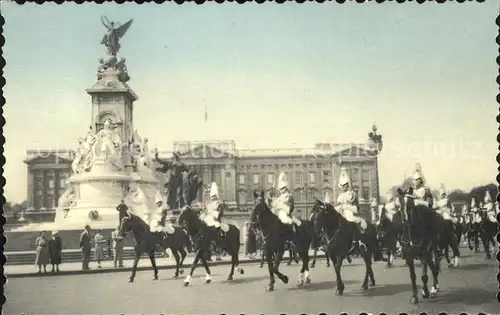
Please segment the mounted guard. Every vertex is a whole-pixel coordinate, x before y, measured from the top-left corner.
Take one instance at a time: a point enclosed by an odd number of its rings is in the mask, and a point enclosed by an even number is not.
[[[425,186],[424,177],[421,170],[420,164],[417,164],[415,172],[413,173],[414,195],[414,199],[415,205],[424,205],[432,209],[433,205],[433,197],[430,191],[430,189]]]
[[[451,221],[452,221],[452,215],[451,211],[452,209],[452,205],[450,201],[447,196],[447,194],[443,186],[439,191],[439,199],[436,204],[436,212],[442,216],[444,220]]]
[[[288,184],[284,173],[280,173],[278,181],[278,189],[280,193],[279,197],[275,201],[273,205],[275,213],[278,217],[281,222],[287,226],[290,226],[295,233],[297,227],[301,225],[301,221],[292,216],[292,213],[294,209],[294,201],[293,197],[288,190]]]
[[[379,217],[377,223],[379,226],[382,215],[382,212],[385,207],[385,214],[389,221],[392,221],[393,216],[400,210],[398,199],[395,199],[393,194],[390,190],[387,194],[386,199],[387,197],[387,203],[383,206],[379,206],[379,211],[378,215]]]
[[[475,198],[472,198],[470,207],[471,223],[473,224],[477,223],[481,223],[482,219],[478,208],[476,202]]]
[[[356,239],[360,245],[366,245],[361,242],[361,234],[364,234],[368,226],[366,221],[362,218],[358,216],[358,203],[357,198],[355,192],[351,189],[349,184],[350,180],[348,175],[344,170],[340,175],[339,181],[339,185],[343,191],[337,198],[337,208],[347,221],[357,224],[355,224],[357,228],[355,232],[358,234]]]
[[[222,204],[219,198],[219,194],[218,187],[216,182],[212,182],[209,199],[206,204],[204,211],[201,213],[200,218],[207,226],[214,229],[216,246],[219,247],[221,240],[229,230],[229,226],[226,224],[221,224],[220,220],[221,218],[221,212]]]
[[[157,222],[156,226],[150,228],[152,232],[163,232],[167,235],[173,234],[175,232],[175,228],[170,220],[168,213],[168,209],[167,205],[165,201],[165,197],[161,194],[159,190],[158,190],[155,198],[156,212],[157,215],[161,215],[161,217]]]
[[[497,223],[496,218],[496,210],[494,205],[489,191],[486,191],[486,193],[484,199],[484,205],[482,209],[485,213],[485,215],[488,219],[490,221],[494,223]]]
[[[378,207],[378,203],[376,198],[372,198],[370,205],[370,209],[371,217],[372,224],[376,224],[377,220],[378,222],[377,215],[378,213],[377,209]]]

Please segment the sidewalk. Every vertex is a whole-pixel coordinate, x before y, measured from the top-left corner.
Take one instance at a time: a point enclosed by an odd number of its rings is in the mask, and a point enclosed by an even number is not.
[[[47,266],[47,273],[41,275],[37,273],[38,267],[34,265],[4,265],[4,274],[8,278],[35,277],[86,274],[117,272],[131,272],[133,263],[132,259],[124,260],[124,268],[114,268],[114,262],[109,260],[101,262],[102,268],[97,268],[97,263],[93,259],[90,264],[90,270],[82,271],[81,269],[82,265],[81,262],[76,262],[64,263],[60,265],[60,272],[50,272],[51,265]],[[175,269],[175,260],[172,256],[170,258],[156,257],[156,267],[160,270]],[[144,253],[138,263],[137,271],[144,270],[152,270],[150,258]],[[260,254],[253,260],[240,253],[240,264],[256,263],[261,261]],[[213,255],[213,261],[209,262],[209,266],[226,265],[230,264],[230,257],[226,255],[221,261],[216,261]],[[193,262],[194,256],[188,254],[183,265],[183,269],[189,268]],[[317,254],[317,258],[323,258],[324,255]],[[285,253],[284,259],[288,259],[287,253]],[[313,255],[311,250],[310,255]]]

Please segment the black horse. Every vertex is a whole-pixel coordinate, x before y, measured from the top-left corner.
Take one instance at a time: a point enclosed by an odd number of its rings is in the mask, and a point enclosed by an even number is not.
[[[387,255],[388,255],[386,267],[391,268],[392,267],[394,258],[397,252],[397,243],[402,231],[402,215],[401,211],[398,211],[393,214],[392,219],[389,219],[387,212],[384,206],[381,213],[380,222],[378,226],[380,237],[382,241],[382,247],[387,249]]]
[[[485,253],[485,259],[491,259],[490,243],[494,249],[495,243],[495,237],[499,230],[499,226],[497,222],[493,222],[489,220],[488,216],[486,211],[480,211],[481,218],[481,222],[479,224],[479,236],[483,244]]]
[[[264,200],[260,199],[255,205],[251,215],[252,226],[258,226],[263,234],[265,248],[264,253],[268,266],[270,281],[267,290],[274,291],[275,280],[274,275],[278,276],[279,279],[286,284],[289,280],[287,276],[279,272],[279,265],[284,254],[285,250],[285,244],[288,240],[294,245],[294,252],[298,253],[302,262],[302,266],[299,277],[298,285],[310,284],[309,271],[309,248],[311,243],[313,230],[312,223],[306,220],[301,220],[301,225],[297,227],[297,232],[292,232],[290,227],[285,226],[271,210]]]
[[[322,231],[317,232],[319,233],[314,233],[313,238],[311,244],[311,248],[313,251],[313,255],[312,260],[310,266],[310,268],[315,268],[315,266],[317,255],[318,250],[321,250],[325,252],[326,264],[326,268],[330,267],[330,260],[326,249],[327,245],[327,238],[324,232]],[[314,210],[314,206],[312,212],[311,210],[311,214],[309,217],[309,221],[313,222],[314,223],[315,222],[315,218],[317,214]]]
[[[189,207],[185,207],[181,212],[178,218],[178,223],[186,229],[193,242],[195,254],[195,257],[191,267],[190,273],[186,278],[184,284],[186,287],[190,284],[192,276],[200,259],[206,271],[205,283],[211,283],[211,273],[208,265],[207,258],[210,253],[214,243],[216,243],[216,236],[213,228],[206,225],[198,216],[198,212]],[[240,233],[239,229],[234,224],[228,224],[229,229],[220,240],[218,247],[228,253],[231,257],[231,269],[229,274],[227,280],[233,280],[234,270],[237,269],[240,274],[244,273],[243,269],[239,267]]]
[[[402,232],[400,242],[402,246],[403,256],[409,269],[413,292],[411,302],[414,304],[418,303],[418,292],[416,282],[414,259],[419,257],[423,264],[423,273],[421,278],[423,285],[422,294],[424,298],[432,297],[436,295],[439,289],[439,283],[438,279],[439,271],[437,252],[439,245],[438,236],[440,235],[442,227],[442,217],[425,205],[415,205],[413,194],[413,188],[411,187],[405,192],[398,188],[398,197],[401,205],[401,209],[403,216]],[[430,268],[433,276],[433,285],[430,293],[427,285],[428,281],[428,268]]]
[[[444,251],[444,256],[450,268],[458,266],[455,264],[458,263],[458,258],[460,257],[459,244],[459,239],[456,233],[455,225],[452,221],[443,219],[445,218],[439,216],[440,221],[441,229],[439,236],[439,248]],[[449,258],[449,248],[451,247],[453,254],[453,258],[456,259],[454,264],[452,264]]]
[[[126,213],[121,216],[119,232],[124,237],[129,230],[133,233],[136,243],[134,247],[135,254],[133,268],[129,282],[133,282],[135,277],[137,265],[140,258],[143,253],[147,253],[150,257],[151,263],[155,272],[155,279],[156,281],[158,271],[156,267],[155,258],[155,253],[158,248],[162,248],[164,250],[170,248],[176,261],[176,269],[174,277],[178,277],[178,275],[183,273],[182,266],[185,258],[187,254],[184,248],[187,244],[187,237],[182,229],[175,227],[174,233],[167,235],[162,232],[151,232],[149,226],[140,218],[134,214]]]
[[[358,246],[355,240],[355,234],[354,230],[358,227],[346,220],[331,204],[316,199],[314,207],[317,214],[315,218],[314,227],[316,234],[323,230],[327,237],[327,251],[328,255],[332,261],[336,275],[337,288],[336,295],[343,295],[345,287],[341,277],[341,269],[343,261],[355,249],[360,253],[364,260],[366,268],[364,280],[361,289],[368,290],[368,279],[370,279],[370,285],[375,286],[375,281],[372,268],[372,256],[376,253],[380,254],[380,249],[377,244],[375,227],[371,225],[364,236],[362,240],[367,246]]]

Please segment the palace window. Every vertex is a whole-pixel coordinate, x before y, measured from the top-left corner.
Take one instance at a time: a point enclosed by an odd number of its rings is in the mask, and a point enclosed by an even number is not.
[[[253,174],[253,184],[259,184],[260,180],[260,175],[258,174]]]
[[[363,182],[365,181],[369,181],[370,179],[370,169],[368,168],[363,168],[362,173],[362,178]]]
[[[302,199],[302,194],[303,194],[301,190],[295,190],[293,193],[294,201],[297,202],[301,202],[303,198]]]
[[[237,202],[240,206],[246,204],[247,193],[244,191],[238,191],[238,198]]]
[[[41,171],[36,171],[35,174],[35,189],[38,190],[43,190],[44,186],[43,179],[44,179],[43,172]]]
[[[54,196],[50,194],[46,196],[44,204],[44,207],[48,209],[53,209],[54,207]]]
[[[330,176],[330,171],[328,171],[324,170],[323,172],[323,176],[326,177]]]
[[[245,185],[245,174],[239,174],[238,179],[239,184],[243,185],[244,183]]]
[[[362,198],[365,200],[369,200],[369,187],[363,187],[362,190]]]
[[[301,185],[302,183],[302,173],[300,172],[296,172],[295,175],[295,185]]]
[[[231,177],[231,172],[226,172],[225,175],[225,177],[230,179]]]
[[[40,209],[42,206],[43,198],[43,194],[42,190],[36,190],[33,202],[33,207],[36,209]]]
[[[267,176],[267,184],[272,185],[274,184],[274,174],[272,173],[268,173]]]
[[[315,183],[316,181],[316,172],[309,172],[309,177],[308,179],[309,183]]]

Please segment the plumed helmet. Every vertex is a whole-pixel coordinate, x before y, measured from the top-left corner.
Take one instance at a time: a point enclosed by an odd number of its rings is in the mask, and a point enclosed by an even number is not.
[[[339,178],[339,186],[343,186],[347,184],[349,184],[350,180],[348,173],[344,170],[342,170],[340,175]]]
[[[484,198],[484,202],[486,203],[488,203],[492,202],[492,199],[489,190],[488,192],[487,190]]]
[[[278,181],[278,187],[276,188],[281,189],[286,187],[287,188],[288,188],[288,184],[285,173],[280,173]]]
[[[324,203],[331,203],[330,193],[331,192],[327,191],[325,193],[324,199]]]
[[[217,182],[212,182],[210,192],[210,197],[214,197],[219,198],[219,194],[218,187],[216,183]]]

